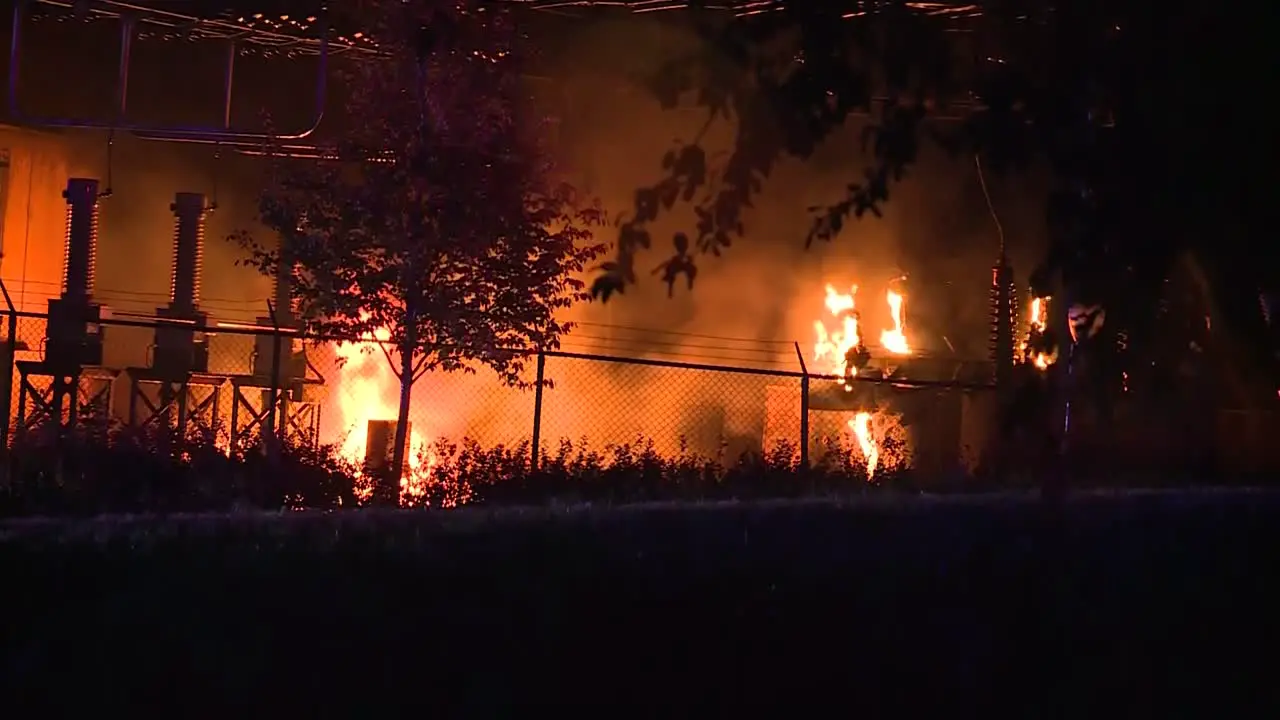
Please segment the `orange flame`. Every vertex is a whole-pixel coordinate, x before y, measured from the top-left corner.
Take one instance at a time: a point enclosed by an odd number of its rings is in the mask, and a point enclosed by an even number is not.
[[[870,412],[858,412],[848,423],[856,438],[862,455],[864,459],[868,481],[872,478],[878,465],[880,452],[878,443],[873,435],[871,426],[872,416]]]
[[[854,284],[848,294],[839,293],[832,284],[827,284],[826,289],[825,305],[830,315],[840,320],[841,324],[839,330],[829,331],[822,320],[815,320],[814,326],[817,337],[813,358],[815,362],[826,363],[825,373],[833,375],[844,375],[846,371],[846,357],[848,352],[859,345],[861,341],[855,298],[858,287]]]
[[[379,346],[390,338],[390,329],[381,328],[371,334],[366,334],[362,342],[346,342],[335,344],[334,354],[341,362],[338,381],[342,389],[337,398],[338,427],[343,431],[339,452],[345,460],[362,467],[367,457],[367,429],[370,421],[395,421],[398,416],[397,401],[400,395],[400,383]],[[401,481],[402,499],[410,503],[425,494],[426,485],[437,460],[419,428],[411,428],[406,451],[408,471]]]
[[[857,285],[853,285],[847,294],[839,292],[829,283],[825,288],[824,304],[828,313],[841,322],[838,329],[830,330],[822,320],[816,320],[814,324],[816,339],[813,358],[826,374],[846,376],[847,354],[861,344],[859,320],[856,310]],[[881,463],[882,448],[877,436],[877,420],[882,426],[888,417],[878,412],[858,411],[846,421],[866,469],[868,481],[873,478]],[[880,341],[885,351],[897,355],[911,355],[912,349],[905,334],[904,306],[906,297],[900,292],[890,289],[886,295],[894,327],[881,332]],[[846,382],[844,386],[846,391],[852,390],[852,385]]]
[[[1032,333],[1045,333],[1047,326],[1047,310],[1050,296],[1032,298],[1029,314],[1029,329],[1028,336]],[[1056,362],[1057,358],[1056,350],[1050,353],[1040,351],[1032,352],[1029,347],[1029,343],[1025,338],[1021,344],[1021,353],[1025,362],[1030,362],[1038,369],[1043,371]]]
[[[912,351],[904,332],[904,296],[890,288],[887,292],[886,300],[889,306],[894,327],[882,331],[880,338],[881,345],[889,352],[900,355],[910,355]]]

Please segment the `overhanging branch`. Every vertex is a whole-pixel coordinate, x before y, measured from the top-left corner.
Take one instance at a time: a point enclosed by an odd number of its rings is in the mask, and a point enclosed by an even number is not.
[[[391,354],[387,347],[387,343],[381,342],[377,343],[390,367],[398,380],[403,381],[400,370],[397,368],[397,364]]]

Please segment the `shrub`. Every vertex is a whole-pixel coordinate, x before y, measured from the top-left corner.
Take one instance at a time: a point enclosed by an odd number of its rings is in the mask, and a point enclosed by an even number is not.
[[[276,443],[267,449],[254,437],[229,447],[221,428],[180,432],[168,427],[83,424],[70,431],[48,424],[25,429],[12,439],[6,484],[0,493],[0,515],[89,515],[103,513],[168,513],[253,509],[266,510],[351,508],[376,502],[377,474],[341,458],[337,447],[312,443]],[[695,453],[683,439],[676,454],[663,455],[652,440],[638,435],[632,442],[597,446],[582,438],[544,447],[534,468],[530,443],[486,447],[472,439],[440,440],[422,451],[401,486],[399,505],[421,507],[453,507],[463,505],[535,505],[550,502],[630,503],[669,500],[703,500],[843,494],[902,481],[902,467],[884,466],[868,481],[862,459],[846,440],[821,439],[808,470],[800,467],[798,447],[784,441],[765,452],[750,452],[730,458],[724,442],[713,455]]]
[[[901,468],[875,476],[870,484],[860,461],[851,460],[852,448],[833,440],[827,442],[810,469],[801,469],[797,447],[782,441],[766,452],[751,452],[727,459],[724,443],[713,457],[695,453],[683,439],[676,455],[662,455],[652,440],[639,435],[633,442],[596,447],[585,438],[574,441],[563,437],[553,449],[543,449],[537,468],[532,468],[530,444],[486,448],[470,438],[459,443],[440,441],[426,451],[406,484],[405,504],[445,507],[467,504],[494,505],[540,504],[548,501],[626,503],[671,500],[700,500],[790,497],[819,494],[845,494],[891,482],[901,474]]]
[[[58,432],[56,427],[45,425],[28,428],[11,440],[7,482],[0,492],[0,515],[86,515],[116,513],[224,511],[239,508],[267,509],[348,507],[357,504],[353,468],[339,459],[330,447],[283,444],[267,457],[250,443],[228,449],[217,431],[180,433],[168,427],[84,426]]]

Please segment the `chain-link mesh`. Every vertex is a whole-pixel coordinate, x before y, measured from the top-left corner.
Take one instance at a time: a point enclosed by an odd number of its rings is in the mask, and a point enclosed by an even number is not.
[[[798,378],[727,370],[721,371],[652,363],[643,364],[551,355],[546,359],[546,378],[552,385],[543,392],[541,435],[544,445],[566,439],[601,448],[608,445],[652,443],[655,450],[664,455],[692,453],[710,457],[736,456],[750,450],[759,450],[765,442],[788,441],[794,445],[799,440],[800,384]]]
[[[1052,428],[1031,423],[999,424],[1003,411],[993,391],[951,383],[857,382],[851,390],[837,380],[814,376],[806,381],[798,374],[558,353],[544,355],[542,393],[535,391],[537,356],[527,357],[524,390],[506,386],[486,367],[471,373],[425,373],[413,384],[408,406],[410,464],[433,461],[442,447],[500,448],[509,462],[532,463],[535,433],[541,458],[552,458],[568,441],[576,452],[608,453],[610,446],[652,451],[665,457],[694,456],[731,463],[746,452],[765,452],[788,463],[805,457],[813,467],[838,465],[856,474],[881,476],[908,467],[921,476],[944,478],[971,474],[994,464],[1032,476],[1058,455]],[[10,439],[56,419],[89,427],[180,429],[213,437],[221,448],[258,447],[264,437],[275,435],[291,445],[326,448],[355,465],[391,457],[401,396],[394,356],[373,343],[337,344],[258,327],[217,324],[191,336],[207,340],[207,359],[192,351],[192,373],[168,369],[157,350],[160,328],[154,321],[109,318],[85,331],[102,339],[100,363],[85,363],[75,378],[51,356],[47,317],[20,313],[0,323],[5,348],[14,347],[7,413]],[[1270,466],[1273,446],[1265,441],[1273,422],[1242,411],[1204,410],[1192,418],[1166,411],[1163,418],[1136,405],[1121,405],[1115,419],[1095,419],[1079,411],[1076,452],[1100,456],[1102,447],[1122,447],[1134,472],[1188,455],[1247,470]]]
[[[730,463],[745,453],[770,453],[775,457],[798,462],[806,431],[810,463],[866,468],[868,447],[860,441],[858,414],[867,410],[866,434],[874,444],[879,471],[916,464],[953,468],[966,462],[957,448],[978,414],[959,390],[891,391],[870,384],[851,394],[840,384],[813,379],[806,403],[799,374],[605,358],[567,353],[547,353],[543,359],[544,386],[538,403],[536,356],[527,357],[524,389],[508,387],[485,367],[470,373],[426,372],[414,382],[409,398],[408,464],[415,465],[462,443],[486,449],[504,447],[509,455],[532,461],[532,441],[536,431],[544,458],[568,442],[576,449],[604,453],[623,445],[669,457],[691,455]],[[401,399],[397,356],[373,342],[336,343],[294,336],[267,328],[220,325],[207,328],[207,355],[190,375],[168,372],[157,360],[157,325],[146,321],[104,320],[102,365],[83,370],[77,397],[82,405],[98,402],[99,416],[125,427],[166,427],[211,434],[223,448],[254,446],[270,432],[291,443],[331,447],[337,455],[357,465],[390,460]],[[9,406],[10,427],[16,431],[36,424],[50,401],[53,378],[43,366],[47,319],[23,314],[16,319],[18,347]],[[81,407],[80,421],[94,416]]]
[[[849,387],[841,380],[811,379],[808,407],[809,429],[809,456],[814,465],[842,465],[868,477],[912,468],[928,476],[953,477],[977,472],[993,447],[996,417],[995,392],[991,389],[932,383],[860,381]]]

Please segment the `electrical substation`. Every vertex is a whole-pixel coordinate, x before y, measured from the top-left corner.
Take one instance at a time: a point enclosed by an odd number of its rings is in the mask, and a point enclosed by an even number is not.
[[[216,207],[216,193],[177,192],[170,205],[174,222],[169,301],[149,316],[122,319],[94,299],[99,204],[110,201],[97,178],[73,178],[68,182],[63,293],[49,303],[49,322],[38,360],[20,360],[18,428],[55,418],[65,425],[113,420],[137,427],[173,427],[184,433],[225,431],[230,444],[273,433],[293,439],[319,437],[325,380],[309,363],[290,298],[291,269],[282,261],[266,311],[254,323],[235,328],[215,321],[201,307],[201,281],[206,219]],[[32,127],[96,130],[110,138],[120,131],[150,141],[205,146],[216,150],[257,156],[270,141],[273,154],[315,158],[316,149],[305,144],[324,114],[330,47],[345,52],[366,52],[349,39],[331,40],[322,20],[309,19],[307,30],[284,37],[277,29],[247,28],[230,20],[193,18],[107,0],[84,6],[88,18],[117,24],[120,35],[115,106],[110,117],[30,117],[14,104],[16,72],[10,72],[10,114]],[[797,435],[796,416],[814,434],[840,430],[852,411],[892,410],[909,427],[917,463],[941,466],[954,461],[958,447],[976,443],[980,421],[991,416],[991,399],[980,388],[1002,379],[1005,354],[1011,364],[1015,322],[994,322],[991,363],[967,363],[948,357],[862,358],[851,388],[839,380],[812,379],[798,398],[794,388],[770,388],[752,412],[762,419],[763,438]],[[139,32],[159,30],[227,47],[220,122],[199,127],[125,122],[133,41]],[[316,105],[311,124],[296,131],[268,134],[231,127],[231,109],[239,51],[254,47],[281,47],[316,58]],[[133,343],[149,330],[146,362],[113,367],[103,363],[112,342]],[[42,0],[21,0],[15,7],[11,52],[15,65],[22,52],[22,30],[28,12],[62,6]],[[254,335],[243,365],[224,364],[232,333]],[[381,458],[390,431],[370,420],[367,454]],[[703,424],[724,426],[725,406],[703,417]],[[993,303],[1012,312],[1016,302],[993,289]],[[975,392],[954,390],[968,382]],[[997,285],[1012,290],[1012,279]]]
[[[319,438],[327,383],[309,360],[294,307],[289,262],[281,262],[267,304],[251,323],[219,322],[200,297],[206,222],[217,206],[217,190],[194,183],[165,188],[153,202],[172,209],[173,226],[168,303],[139,315],[114,312],[95,296],[100,208],[111,199],[110,148],[114,135],[126,133],[141,140],[206,148],[217,160],[221,153],[311,159],[326,157],[309,139],[321,123],[327,102],[330,53],[368,57],[375,49],[360,33],[332,34],[326,20],[305,14],[255,21],[228,15],[201,17],[116,1],[17,0],[14,4],[7,114],[18,125],[37,129],[91,131],[108,147],[107,172],[80,173],[64,167],[48,189],[63,188],[66,216],[59,292],[47,302],[48,324],[40,337],[17,338],[11,328],[0,358],[17,376],[8,391],[17,429],[54,421],[64,427],[112,422],[138,427],[174,427],[183,432],[218,433],[235,446],[252,437]],[[768,450],[776,441],[848,434],[851,417],[880,412],[895,417],[909,437],[914,467],[927,471],[978,465],[995,441],[996,420],[1028,365],[1028,324],[1037,298],[1021,298],[997,219],[1000,246],[987,283],[985,260],[967,268],[973,301],[986,289],[986,312],[988,347],[956,350],[946,338],[925,338],[936,330],[913,327],[909,310],[902,313],[913,348],[906,353],[854,348],[843,372],[804,366],[805,357],[738,400],[709,391],[696,405],[671,408],[673,435],[697,439],[698,451],[712,450],[730,432],[740,444]],[[18,62],[24,54],[23,31],[36,13],[59,14],[59,21],[93,20],[118,30],[118,72],[111,110],[91,117],[36,117],[17,105]],[[226,52],[221,87],[210,89],[222,111],[203,125],[132,121],[126,103],[135,38],[144,34],[212,45]],[[315,61],[314,107],[300,125],[271,132],[233,127],[231,109],[239,57],[252,54],[302,56]],[[389,413],[381,404],[353,430],[365,437],[364,459],[383,461],[395,432]],[[683,3],[672,2],[657,8],[622,2],[605,12],[677,10]],[[533,1],[519,6],[546,19],[563,3]],[[920,298],[922,308],[937,300],[937,287],[920,287],[905,296]],[[52,247],[56,232],[41,228],[31,243]],[[119,361],[120,349],[146,346],[146,354]],[[493,413],[459,405],[448,414],[485,416]],[[427,438],[440,430],[419,420],[417,430]],[[962,21],[931,5],[916,10]],[[809,303],[809,298],[781,297],[777,303]],[[942,122],[964,118],[933,113],[930,118]],[[1258,424],[1242,411],[1231,418]],[[1066,337],[1066,325],[1045,334]],[[591,14],[597,11],[575,6],[573,13]],[[976,321],[966,337],[976,337]]]
[[[274,302],[253,326],[214,322],[199,304],[206,221],[217,200],[198,192],[176,192],[170,206],[174,220],[169,302],[149,316],[116,315],[94,297],[102,204],[112,195],[98,178],[73,177],[67,181],[62,292],[48,301],[47,325],[38,347],[24,347],[11,329],[4,348],[19,377],[15,430],[54,421],[64,428],[115,422],[137,427],[169,427],[181,432],[218,433],[234,447],[248,439],[275,434],[292,442],[317,442],[324,380],[307,361],[290,301],[289,266],[275,280]],[[292,133],[249,132],[231,127],[231,107],[237,58],[245,48],[278,46],[283,36],[268,30],[250,30],[223,20],[198,20],[166,11],[107,0],[74,5],[42,0],[19,0],[14,4],[8,94],[8,116],[28,128],[102,131],[107,137],[109,179],[110,149],[116,132],[127,132],[143,140],[200,145],[227,152],[248,152],[268,141],[288,142],[304,139],[318,126],[326,95],[328,40],[325,34],[291,39],[292,51],[317,57],[316,108],[311,128]],[[109,117],[33,117],[17,105],[18,68],[24,52],[23,28],[43,13],[59,17],[116,24],[120,33],[114,109]],[[125,121],[134,39],[144,32],[164,34],[185,33],[188,39],[220,43],[227,48],[220,122],[198,127]],[[104,362],[114,342],[126,347],[150,330],[145,364],[114,367]],[[254,339],[239,363],[227,363],[233,334]],[[229,341],[220,353],[210,351],[221,331]]]
[[[71,178],[66,189],[67,214],[63,289],[59,297],[48,301],[48,320],[38,359],[17,360],[19,392],[16,426],[19,430],[53,420],[66,427],[117,420],[136,427],[170,427],[185,432],[216,433],[227,420],[231,444],[274,430],[292,441],[317,439],[321,406],[315,392],[324,382],[308,365],[306,353],[296,336],[298,323],[290,311],[288,279],[276,279],[275,316],[259,318],[259,325],[236,330],[253,334],[254,343],[247,359],[248,374],[211,369],[210,344],[219,332],[199,303],[207,201],[202,193],[178,192],[171,206],[174,216],[170,301],[142,323],[109,316],[111,311],[93,298],[98,247],[100,186],[96,179]],[[104,365],[104,347],[113,340],[104,326],[115,323],[121,331],[143,325],[152,329],[145,367],[111,367]],[[114,401],[117,382],[127,382],[127,401]]]

